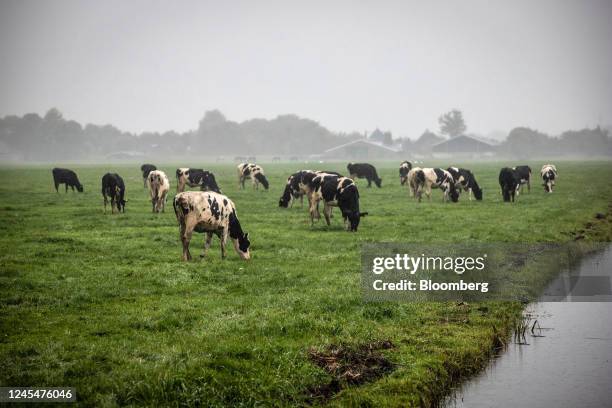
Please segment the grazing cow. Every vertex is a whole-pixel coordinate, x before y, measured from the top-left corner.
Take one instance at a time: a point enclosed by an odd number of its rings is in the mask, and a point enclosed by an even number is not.
[[[518,190],[521,184],[521,176],[518,171],[512,168],[505,167],[501,169],[499,176],[499,182],[504,202],[515,202],[515,195],[519,196],[518,195]]]
[[[151,164],[143,164],[141,167],[142,174],[143,178],[143,183],[145,188],[147,185],[147,180],[148,176],[151,171],[157,170],[156,166]]]
[[[160,213],[160,210],[165,213],[165,205],[170,186],[168,178],[163,171],[154,170],[149,173],[147,180],[151,198],[152,208],[152,212]]]
[[[431,199],[431,192],[432,188],[440,188],[443,192],[443,201],[447,201],[458,202],[459,194],[455,186],[454,178],[450,172],[440,168],[422,168],[425,178],[425,182],[422,189],[429,199]]]
[[[263,169],[258,165],[250,163],[242,163],[237,166],[239,188],[245,189],[245,181],[247,178],[251,178],[254,189],[258,189],[260,182],[267,191],[269,187],[269,183],[266,177],[265,177]]]
[[[416,198],[420,202],[422,197],[422,193],[426,182],[425,174],[422,168],[418,167],[414,167],[408,172],[407,176],[407,180],[409,187],[410,194]]]
[[[546,164],[542,166],[541,172],[541,176],[543,180],[543,185],[546,192],[552,193],[553,191],[552,189],[555,184],[555,181],[557,177],[557,170],[555,165],[551,164]]]
[[[189,250],[189,245],[193,231],[207,234],[202,256],[203,257],[210,246],[213,233],[221,239],[221,249],[222,259],[226,256],[225,246],[229,237],[233,241],[236,252],[244,260],[250,259],[248,233],[244,233],[237,217],[234,203],[227,196],[214,192],[189,191],[177,194],[174,199],[173,206],[178,223],[183,250],[182,259],[186,261],[192,259]]]
[[[76,186],[77,192],[83,192],[83,186],[79,181],[77,176],[75,172],[69,169],[59,168],[53,168],[52,171],[56,192],[58,192],[59,184],[65,184],[65,190],[66,194],[69,186],[73,192]]]
[[[102,192],[104,199],[104,211],[106,214],[106,208],[108,201],[108,197],[110,197],[111,207],[112,214],[115,210],[115,208],[120,212],[125,212],[125,187],[123,179],[117,173],[106,173],[102,179]]]
[[[517,166],[513,168],[517,173],[520,179],[519,185],[517,187],[517,196],[519,192],[518,190],[520,187],[520,192],[522,192],[523,186],[525,184],[527,184],[528,192],[530,192],[530,184],[532,171],[530,167],[526,165],[521,165],[523,166]]]
[[[470,170],[461,168],[454,167],[450,167],[446,170],[452,175],[456,185],[459,189],[459,191],[462,187],[464,191],[468,192],[468,196],[470,201],[472,200],[472,194],[475,196],[476,200],[482,200],[483,195],[482,190],[478,184],[473,174]]]
[[[412,165],[409,161],[405,161],[401,163],[399,168],[400,184],[403,185],[408,181],[408,174],[411,169],[412,169]]]
[[[378,177],[376,169],[373,165],[366,163],[348,163],[347,168],[350,177],[354,179],[359,178],[366,178],[368,183],[367,187],[370,188],[373,180],[375,184],[380,189],[382,180]]]
[[[290,201],[292,206],[294,201],[298,198],[302,199],[300,200],[303,208],[303,197],[306,196],[310,206],[311,198],[311,194],[313,190],[312,183],[313,178],[320,174],[340,176],[338,172],[323,171],[302,170],[295,173],[288,178],[283,194],[279,200],[279,207],[288,208]]]
[[[300,182],[304,174],[313,172],[309,170],[304,170],[297,172],[288,177],[286,185],[283,194],[279,200],[279,207],[288,208],[290,202],[292,207],[294,202],[298,197],[301,201],[301,205],[303,208],[303,198],[306,193],[307,192],[300,188]]]
[[[359,205],[359,193],[357,187],[351,178],[341,177],[334,175],[324,175],[320,174],[313,179],[312,184],[314,186],[310,208],[311,220],[313,226],[315,217],[320,217],[318,214],[318,202],[322,200],[324,203],[324,214],[327,225],[330,226],[331,211],[333,206],[337,206],[340,209],[347,231],[356,232],[360,222],[360,218],[367,215],[367,212],[360,212]]]
[[[176,170],[177,186],[177,192],[181,192],[185,191],[185,186],[196,187],[200,185],[201,191],[213,191],[219,193],[221,193],[213,173],[202,169],[190,168],[179,168]]]

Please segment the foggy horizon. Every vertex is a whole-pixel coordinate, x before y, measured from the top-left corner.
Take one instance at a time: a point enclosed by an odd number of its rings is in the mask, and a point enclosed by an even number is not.
[[[612,125],[612,53],[607,40],[612,37],[612,3],[606,1],[580,2],[497,2],[471,1],[466,3],[436,2],[428,4],[387,1],[377,5],[346,2],[297,4],[232,2],[224,4],[185,1],[173,4],[155,1],[109,2],[102,4],[88,1],[24,2],[0,1],[0,50],[4,63],[0,71],[0,117],[35,112],[42,115],[53,106],[78,123],[110,124],[131,133],[175,131],[180,132],[196,129],[205,111],[218,109],[230,120],[238,122],[256,118],[271,119],[287,113],[310,119],[335,132],[390,130],[394,136],[415,139],[426,129],[438,132],[438,116],[454,108],[463,110],[468,132],[486,136],[524,125],[554,136],[569,129]]]

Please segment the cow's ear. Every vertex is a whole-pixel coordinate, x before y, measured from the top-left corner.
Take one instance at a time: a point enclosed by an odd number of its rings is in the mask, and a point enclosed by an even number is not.
[[[361,212],[360,215],[362,217],[366,216],[370,213],[366,212]]]
[[[246,233],[245,232],[244,238],[247,239],[248,239],[248,235],[250,234]]]

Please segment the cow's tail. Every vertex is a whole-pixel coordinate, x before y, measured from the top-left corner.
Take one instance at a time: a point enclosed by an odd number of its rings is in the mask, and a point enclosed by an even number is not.
[[[416,173],[415,178],[417,182],[417,185],[421,185],[420,186],[424,185],[426,180],[424,171],[422,170],[417,170]]]
[[[416,185],[414,191],[415,191],[415,195],[419,202],[420,202],[423,190],[425,185],[426,179],[424,171],[421,169],[422,170],[417,170],[415,173],[415,181]]]
[[[189,207],[189,203],[179,195],[177,195],[173,200],[173,208],[178,221],[182,222],[187,214],[188,214],[190,210]]]
[[[255,173],[254,176],[264,187],[267,191],[269,187],[269,183],[267,179],[264,174],[259,173]]]

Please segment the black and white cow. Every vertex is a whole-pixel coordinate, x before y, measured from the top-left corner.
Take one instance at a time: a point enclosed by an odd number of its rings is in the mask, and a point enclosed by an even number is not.
[[[245,189],[245,182],[247,178],[251,178],[254,189],[258,189],[260,182],[267,191],[269,187],[269,183],[265,175],[263,169],[258,165],[250,163],[240,163],[237,167],[238,178],[239,188]]]
[[[422,168],[418,167],[414,167],[407,173],[407,180],[409,187],[410,195],[414,197],[420,202],[422,197],[422,193],[426,182],[425,174]]]
[[[300,183],[304,175],[308,173],[315,173],[310,170],[304,170],[297,172],[288,177],[286,185],[282,195],[279,200],[279,207],[288,208],[290,203],[292,207],[294,202],[299,198],[301,201],[301,205],[303,208],[303,198],[305,194],[306,196],[306,191],[300,188]]]
[[[454,178],[450,172],[440,168],[422,168],[425,178],[424,186],[420,189],[425,193],[430,200],[432,188],[438,188],[442,190],[443,194],[443,201],[447,201],[458,202],[459,194],[455,186]]]
[[[367,187],[370,188],[372,181],[380,188],[382,180],[378,177],[376,169],[373,165],[366,163],[348,163],[347,168],[349,175],[352,179],[360,178],[364,178],[368,181]]]
[[[477,200],[482,200],[483,194],[482,190],[478,184],[473,174],[470,170],[461,168],[454,167],[450,167],[446,170],[452,174],[456,187],[459,191],[462,187],[464,191],[468,192],[468,196],[470,201],[472,200],[472,193]]]
[[[409,172],[412,168],[412,164],[408,161],[403,161],[400,165],[399,169],[400,183],[402,185],[406,184],[408,180],[408,174]]]
[[[106,207],[108,203],[108,199],[110,198],[111,208],[113,214],[116,208],[118,212],[125,212],[125,185],[123,179],[116,173],[106,173],[102,178],[102,194],[104,198],[104,211],[106,214]]]
[[[557,170],[555,165],[551,164],[546,164],[542,166],[541,175],[543,182],[544,187],[546,192],[553,193],[553,186],[555,185],[555,181],[557,177]]]
[[[152,164],[143,164],[141,167],[142,174],[144,186],[145,188],[147,185],[147,180],[148,176],[151,171],[157,170],[156,166]]]
[[[314,187],[310,208],[311,220],[311,225],[314,225],[314,219],[320,217],[318,213],[318,201],[324,201],[324,214],[327,225],[330,226],[331,211],[334,206],[340,209],[345,224],[348,231],[356,232],[360,222],[360,218],[366,216],[368,212],[360,212],[359,203],[359,193],[357,187],[351,178],[332,175],[324,175],[320,174],[313,179],[312,184]]]
[[[179,229],[183,250],[182,259],[186,261],[192,259],[189,250],[189,245],[193,231],[207,234],[202,256],[203,257],[211,244],[213,233],[221,239],[221,249],[222,259],[226,256],[225,246],[228,238],[232,240],[236,251],[241,258],[245,260],[250,259],[250,242],[248,238],[248,233],[244,233],[237,217],[234,203],[226,196],[215,192],[187,191],[176,195],[173,202],[174,211],[179,225]]]
[[[165,205],[170,186],[168,178],[164,172],[159,170],[154,170],[149,173],[147,180],[152,204],[152,211],[157,213],[161,212],[165,212]]]
[[[513,168],[504,167],[500,171],[499,178],[499,182],[504,202],[515,202],[515,195],[518,195],[518,190],[521,184],[521,176],[518,171]]]
[[[517,186],[517,196],[519,192],[519,187],[521,193],[524,186],[522,185],[527,184],[528,192],[530,192],[530,184],[532,172],[531,168],[527,165],[520,165],[522,166],[517,166],[513,168],[517,173],[520,179],[519,186]]]
[[[342,177],[339,173],[331,171],[304,171],[301,175],[299,182],[299,188],[301,192],[302,190],[308,199],[310,209],[312,202],[312,195],[318,185],[322,182],[325,177],[329,177],[333,176],[338,177]],[[318,219],[318,203],[316,204],[317,214]]]
[[[58,192],[58,188],[60,184],[65,184],[65,190],[66,194],[69,186],[74,191],[76,186],[77,192],[83,192],[83,186],[79,181],[77,176],[75,172],[69,169],[59,168],[53,168],[52,171],[56,192]]]
[[[181,192],[185,191],[186,186],[195,187],[200,187],[201,191],[213,191],[218,193],[222,193],[218,186],[214,175],[212,172],[201,169],[193,168],[179,168],[176,170],[177,186],[177,192]]]

